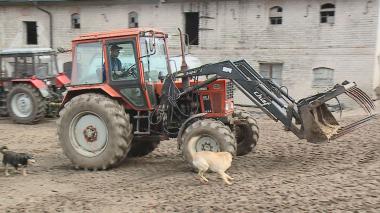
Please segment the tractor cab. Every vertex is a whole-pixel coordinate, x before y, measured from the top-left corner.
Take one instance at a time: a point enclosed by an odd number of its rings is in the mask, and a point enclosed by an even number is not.
[[[0,62],[1,72],[0,74],[2,78],[22,79],[29,78],[33,76],[41,80],[50,78],[55,77],[58,73],[58,71],[55,51],[49,48],[19,48],[15,49],[11,49],[0,51]]]
[[[124,29],[126,30],[104,33],[96,33],[84,35],[77,38],[73,41],[73,58],[71,84],[71,92],[79,88],[83,89],[84,87],[101,89],[108,94],[118,96],[127,102],[127,108],[140,109],[152,109],[157,103],[154,86],[155,83],[160,82],[160,76],[165,76],[169,73],[168,58],[166,46],[166,41],[167,35],[161,32],[150,29]]]
[[[66,90],[65,86],[70,82],[64,73],[59,73],[57,65],[56,52],[49,48],[17,48],[4,50],[0,52],[0,115],[9,115],[16,123],[29,124],[36,123],[46,116],[53,117],[57,115],[57,112]]]

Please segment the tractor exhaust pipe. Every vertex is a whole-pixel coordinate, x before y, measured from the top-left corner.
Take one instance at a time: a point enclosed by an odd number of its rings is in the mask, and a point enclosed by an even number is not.
[[[183,36],[182,32],[180,28],[178,28],[180,38],[181,50],[182,62],[180,72],[182,72],[184,76],[183,78],[182,76],[183,89],[186,89],[190,87],[190,81],[188,76],[186,76],[188,68],[188,66],[185,59],[185,52],[184,45]]]

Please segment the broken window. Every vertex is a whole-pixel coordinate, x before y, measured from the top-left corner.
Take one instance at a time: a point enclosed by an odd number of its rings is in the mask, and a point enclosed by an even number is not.
[[[135,11],[131,12],[128,14],[129,18],[129,28],[134,28],[138,27],[138,16],[137,12],[133,12]]]
[[[328,4],[323,4],[321,7],[320,16],[321,20],[319,21],[322,23],[328,23],[333,24],[335,21],[335,5],[330,3],[326,3]]]
[[[282,8],[278,6],[277,6],[270,8],[270,13],[269,17],[270,19],[270,23],[273,25],[278,25],[282,24]]]
[[[187,44],[190,45],[198,45],[199,43],[199,13],[197,12],[186,12],[185,15],[185,32],[188,36],[188,40],[186,40]]]
[[[26,43],[29,45],[34,45],[38,44],[37,37],[37,26],[36,22],[30,21],[25,21],[24,23],[25,27],[26,37]]]
[[[81,14],[75,13],[71,15],[71,20],[73,30],[74,29],[80,29],[80,15]]]
[[[281,63],[260,63],[259,66],[260,74],[265,78],[271,79],[274,82],[281,86],[282,84],[282,76],[283,64]]]
[[[330,87],[334,85],[334,70],[329,68],[323,67],[313,68],[313,81],[312,86],[315,88],[325,88]]]

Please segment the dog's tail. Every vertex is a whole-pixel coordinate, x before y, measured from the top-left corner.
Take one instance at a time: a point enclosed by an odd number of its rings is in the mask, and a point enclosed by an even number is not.
[[[7,146],[1,146],[0,149],[0,153],[4,154],[4,151],[9,149],[8,148]]]
[[[194,158],[194,156],[196,152],[195,148],[196,146],[196,142],[199,140],[200,136],[196,136],[191,138],[190,139],[187,144],[187,146],[188,154],[191,156],[187,156],[191,158],[191,162]]]

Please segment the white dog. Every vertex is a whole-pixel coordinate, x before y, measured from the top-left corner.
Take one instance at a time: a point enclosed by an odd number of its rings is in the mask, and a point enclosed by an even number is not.
[[[232,180],[234,179],[224,172],[230,168],[232,160],[232,154],[228,152],[217,152],[205,151],[201,151],[199,152],[195,152],[191,153],[193,161],[192,162],[193,166],[198,169],[198,176],[203,180],[207,182],[208,182],[207,178],[205,176],[204,178],[204,173],[209,169],[214,172],[218,173],[226,184],[231,185],[232,183],[228,180]],[[195,137],[191,139],[189,140],[198,140],[199,138],[200,137]]]

